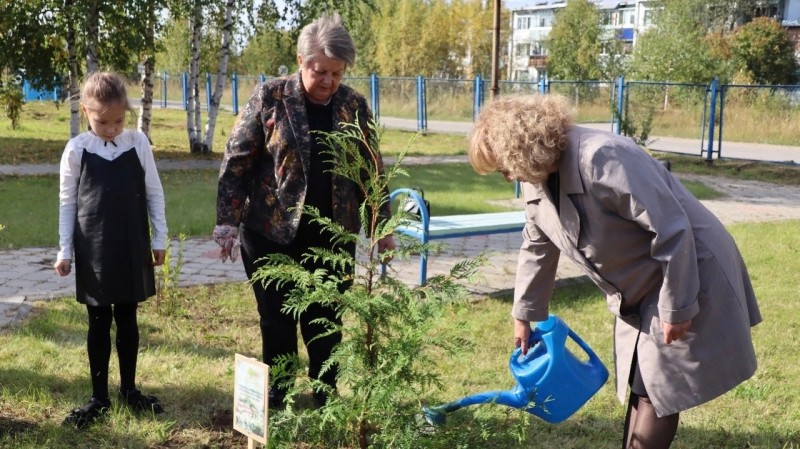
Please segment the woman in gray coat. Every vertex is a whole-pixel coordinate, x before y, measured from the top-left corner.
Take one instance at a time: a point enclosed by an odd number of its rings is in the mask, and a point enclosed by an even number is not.
[[[537,96],[502,98],[484,106],[468,144],[471,164],[479,174],[500,171],[509,180],[521,180],[527,220],[518,262],[513,309],[515,344],[527,353],[531,322],[546,319],[560,254],[572,259],[605,294],[610,312],[615,315],[615,360],[618,397],[623,404],[630,385],[622,448],[669,448],[677,429],[680,412],[718,397],[753,375],[757,364],[749,329],[762,320],[749,277],[736,244],[722,224],[658,162],[625,136],[573,126],[569,103],[559,96]]]

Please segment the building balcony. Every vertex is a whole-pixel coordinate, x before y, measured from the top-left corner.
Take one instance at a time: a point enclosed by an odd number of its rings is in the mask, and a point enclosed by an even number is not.
[[[547,64],[547,59],[548,59],[546,55],[531,55],[529,58],[529,67],[533,67],[537,69],[541,69],[546,68]]]

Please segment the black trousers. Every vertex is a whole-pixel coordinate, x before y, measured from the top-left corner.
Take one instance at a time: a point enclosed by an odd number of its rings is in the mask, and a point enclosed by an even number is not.
[[[337,333],[320,338],[315,338],[326,330],[324,325],[311,322],[316,319],[323,318],[340,325],[341,321],[334,309],[317,304],[312,305],[296,319],[292,316],[281,311],[286,297],[294,286],[287,284],[278,289],[272,283],[266,290],[260,282],[253,282],[252,286],[256,298],[260,320],[263,360],[268,365],[273,366],[278,357],[298,354],[297,327],[299,322],[302,337],[306,346],[309,358],[309,377],[320,380],[335,389],[338,370],[334,364],[324,374],[320,374],[322,366],[330,356],[334,348],[341,340],[341,333]],[[241,254],[246,273],[250,279],[263,263],[257,261],[268,254],[275,253],[285,254],[299,262],[312,246],[331,248],[331,239],[323,233],[299,230],[297,239],[289,245],[280,245],[268,240],[260,233],[249,230],[242,226],[240,230]],[[304,262],[303,266],[309,270],[320,268],[331,268],[319,262]],[[340,292],[346,291],[349,285],[341,285]],[[353,255],[356,247],[352,245],[348,249]]]

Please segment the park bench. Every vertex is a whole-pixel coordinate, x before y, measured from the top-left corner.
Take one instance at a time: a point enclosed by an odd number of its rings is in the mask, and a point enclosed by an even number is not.
[[[394,232],[419,240],[423,245],[433,240],[481,235],[496,234],[522,231],[525,223],[525,214],[523,210],[509,212],[487,213],[431,217],[423,199],[417,190],[405,188],[400,188],[390,193],[390,202],[400,194],[416,202],[419,209],[419,221],[410,221],[394,230]],[[427,264],[428,256],[427,251],[422,251],[419,255],[420,259],[419,272],[419,284],[423,285],[427,278]]]

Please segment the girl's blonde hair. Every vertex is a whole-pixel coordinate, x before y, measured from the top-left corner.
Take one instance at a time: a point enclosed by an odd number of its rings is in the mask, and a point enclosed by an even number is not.
[[[566,147],[568,131],[573,122],[573,111],[567,99],[557,95],[525,95],[501,97],[486,104],[482,109],[469,139],[468,150],[470,163],[478,174],[486,174],[496,171],[506,172],[509,178],[534,183],[544,182],[552,167],[559,162],[561,153]]]
[[[80,102],[83,109],[89,111],[101,113],[113,105],[121,105],[133,114],[133,109],[130,104],[124,79],[118,74],[111,72],[105,72],[97,71],[89,75],[86,79],[80,95]]]

